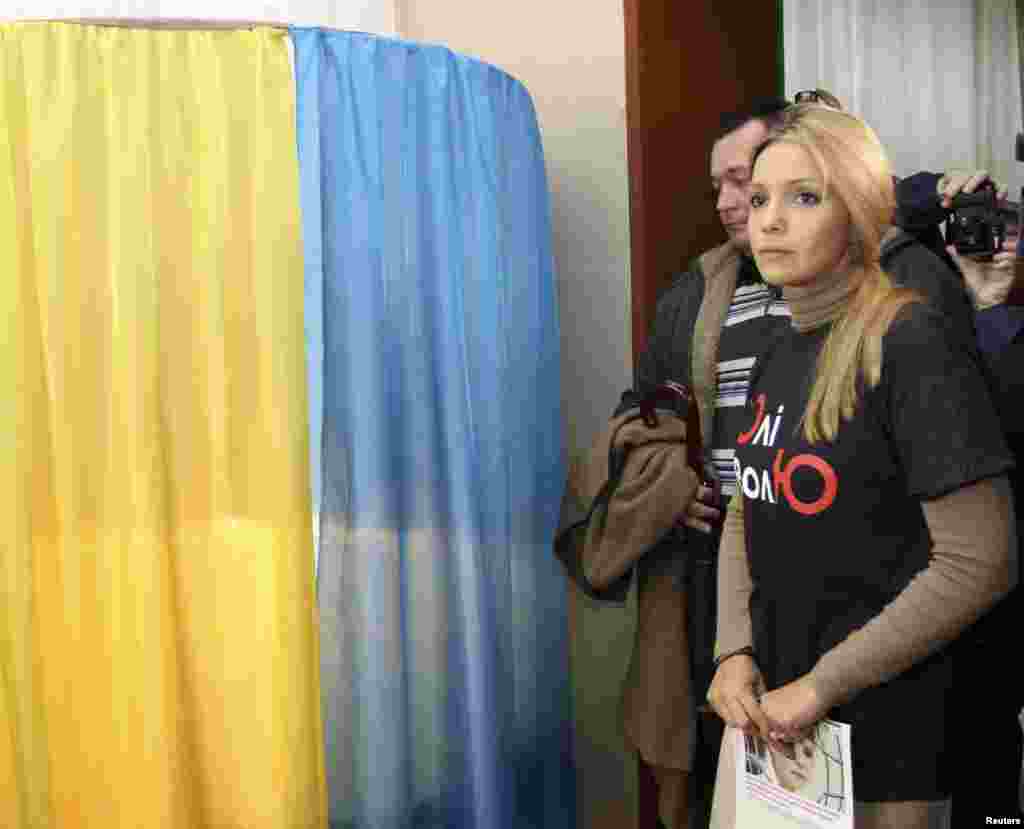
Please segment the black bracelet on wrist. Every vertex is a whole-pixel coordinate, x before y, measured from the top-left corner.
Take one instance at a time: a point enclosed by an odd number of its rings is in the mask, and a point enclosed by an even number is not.
[[[746,655],[754,659],[755,653],[752,646],[746,646],[716,657],[713,663],[713,667],[716,672],[722,663],[733,656]]]

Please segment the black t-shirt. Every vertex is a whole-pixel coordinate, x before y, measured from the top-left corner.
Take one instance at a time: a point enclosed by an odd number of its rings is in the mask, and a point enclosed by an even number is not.
[[[758,662],[769,688],[779,687],[812,670],[819,657],[879,613],[929,561],[932,544],[920,502],[1008,470],[1013,465],[976,358],[950,335],[936,313],[916,302],[904,308],[884,338],[881,380],[875,388],[863,390],[853,418],[841,423],[835,441],[808,444],[800,425],[827,327],[803,335],[792,330],[782,335],[762,358],[751,379],[747,426],[736,441],[736,473],[743,496],[748,559],[754,587],[750,610]],[[883,685],[862,693],[835,715],[854,723],[855,765],[872,800],[939,796],[949,784],[940,764],[945,700],[951,681],[951,667],[941,653]],[[907,760],[887,744],[887,733],[916,717],[920,728]],[[898,769],[904,790],[886,780],[886,768]]]
[[[794,331],[780,338],[756,371],[748,409],[750,427],[737,438],[736,471],[744,498],[749,561],[756,592],[751,607],[758,647],[771,688],[809,672],[819,656],[881,611],[929,561],[931,542],[920,501],[1004,472],[1013,466],[986,386],[970,353],[953,343],[935,313],[917,302],[904,308],[884,338],[882,377],[877,387],[863,391],[853,419],[841,423],[835,442],[808,445],[800,424],[827,327],[803,335]]]

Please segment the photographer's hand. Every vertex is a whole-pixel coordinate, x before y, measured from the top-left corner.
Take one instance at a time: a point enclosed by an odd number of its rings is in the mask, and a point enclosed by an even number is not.
[[[948,171],[938,180],[937,189],[943,207],[948,208],[952,207],[952,198],[961,193],[973,193],[979,187],[990,181],[996,190],[1000,200],[1005,200],[1008,196],[1008,190],[992,179],[988,172],[983,170],[974,171],[953,169]]]
[[[1002,304],[1006,301],[1015,278],[1017,261],[1016,250],[1016,237],[1010,237],[1004,242],[1002,251],[998,253],[989,261],[981,261],[968,256],[959,256],[954,246],[947,246],[947,251],[963,273],[968,293],[975,309],[979,311]]]

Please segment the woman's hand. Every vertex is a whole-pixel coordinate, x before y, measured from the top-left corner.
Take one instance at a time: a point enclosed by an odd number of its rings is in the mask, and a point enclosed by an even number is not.
[[[764,689],[763,679],[753,657],[743,654],[730,657],[721,663],[714,676],[707,697],[708,701],[717,714],[729,725],[750,734],[759,733],[767,738],[769,726],[758,700]]]
[[[762,696],[760,706],[768,725],[767,737],[775,741],[793,742],[800,739],[810,728],[824,718],[831,706],[822,696],[808,677],[804,676]]]

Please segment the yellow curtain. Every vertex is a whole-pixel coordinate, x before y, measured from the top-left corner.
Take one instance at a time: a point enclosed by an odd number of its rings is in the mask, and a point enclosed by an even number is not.
[[[40,23],[0,25],[0,783],[0,826],[11,829],[234,827],[248,829],[326,826],[313,567],[302,303],[303,281],[292,80],[286,32],[267,28],[239,31],[171,31]]]

